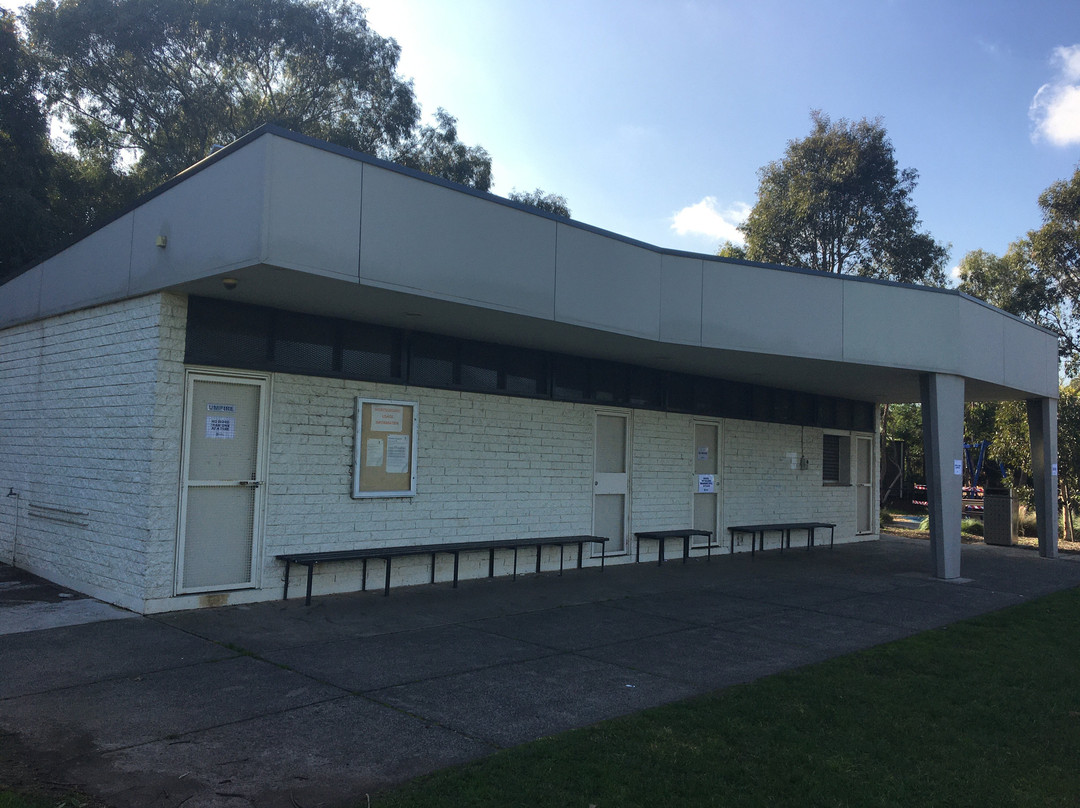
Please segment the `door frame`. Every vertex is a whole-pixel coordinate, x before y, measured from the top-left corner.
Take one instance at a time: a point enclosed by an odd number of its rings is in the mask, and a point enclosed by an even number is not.
[[[625,482],[623,521],[623,546],[621,550],[610,550],[604,546],[592,545],[592,557],[629,555],[631,540],[633,534],[631,522],[632,472],[633,412],[625,410],[598,408],[593,410],[592,422],[593,440],[592,475],[594,485],[590,503],[592,533],[596,536],[596,496],[597,478],[598,432],[599,418],[603,416],[623,418],[625,424],[624,451]]]
[[[873,435],[855,433],[853,437],[855,442],[854,449],[855,462],[852,482],[856,492],[856,535],[868,535],[878,532],[874,527],[877,523],[876,514],[878,499],[875,495],[874,489],[875,469],[878,465],[875,461],[876,440]],[[859,516],[859,499],[865,495],[867,499],[867,512],[868,526],[866,530],[862,530],[858,522]],[[867,482],[862,482],[862,470],[860,466],[860,441],[865,441],[868,445],[866,476]]]
[[[263,532],[266,499],[270,425],[271,374],[237,372],[214,369],[185,368],[182,414],[183,422],[180,452],[180,464],[178,481],[176,550],[174,560],[173,595],[179,595],[261,588],[262,576]],[[254,489],[251,575],[248,583],[197,587],[183,587],[183,574],[186,528],[186,517],[192,413],[192,394],[197,381],[226,382],[254,385],[260,387],[259,426],[256,438],[256,478],[263,483]]]
[[[716,547],[720,544],[723,521],[723,458],[722,454],[723,438],[723,419],[696,417],[691,419],[691,452],[690,467],[692,484],[689,500],[689,522],[693,524],[695,513],[695,498],[697,494],[696,454],[697,450],[696,432],[699,425],[716,427],[716,442],[709,450],[715,453],[716,471],[714,475],[715,517],[711,546]],[[706,544],[697,537],[691,537],[691,548],[705,548]]]

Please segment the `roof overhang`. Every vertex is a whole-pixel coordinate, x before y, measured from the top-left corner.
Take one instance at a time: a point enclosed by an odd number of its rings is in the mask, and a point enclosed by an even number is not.
[[[5,284],[0,300],[0,325],[23,322],[101,303],[159,291],[175,291],[406,328],[607,359],[776,387],[876,402],[918,401],[920,375],[938,372],[963,377],[968,401],[1057,397],[1057,339],[1049,332],[960,293],[663,250],[272,127],[264,127],[193,167],[96,232]],[[235,289],[225,289],[225,277],[236,279]]]

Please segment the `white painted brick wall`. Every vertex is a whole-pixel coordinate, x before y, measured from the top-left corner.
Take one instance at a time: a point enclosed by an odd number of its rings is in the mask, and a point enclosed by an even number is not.
[[[58,316],[0,331],[0,491],[16,490],[20,497],[4,497],[0,512],[0,546],[4,559],[41,574],[111,601],[139,608],[145,596],[145,572],[153,569],[149,528],[153,511],[176,510],[175,451],[171,475],[161,460],[178,440],[168,437],[151,438],[162,408],[161,370],[167,362],[178,368],[175,346],[178,333],[182,360],[184,318],[182,299],[165,295],[153,295]],[[40,518],[38,506],[60,509],[62,521]],[[19,507],[17,538],[15,534],[15,507]]]
[[[262,582],[274,594],[282,586],[282,565],[273,557],[278,553],[303,549],[330,550],[372,545],[591,533],[592,525],[593,433],[596,406],[282,375],[273,381],[272,439]],[[821,430],[739,421],[720,422],[722,452],[720,542],[727,545],[726,525],[751,522],[820,520],[837,522],[838,541],[854,535],[855,495],[852,487],[826,487],[821,484]],[[631,417],[631,532],[692,525],[695,463],[692,416],[638,410]],[[412,498],[350,499],[353,415],[356,396],[419,402],[417,495]],[[352,591],[360,587],[360,563],[349,562],[317,568],[316,592]],[[428,557],[395,559],[393,585],[429,581]],[[487,554],[462,556],[461,578],[487,575]],[[383,585],[382,561],[369,563],[369,588]],[[437,579],[446,580],[453,574],[451,557],[439,557]],[[791,470],[790,452],[809,457],[809,470]],[[497,558],[496,574],[510,573],[511,552]],[[534,554],[519,555],[519,572],[532,570]],[[295,571],[290,588],[302,586],[306,568]],[[549,549],[544,569],[558,563],[557,552]]]
[[[269,471],[257,590],[195,598],[172,598],[183,409],[185,297],[159,294],[77,312],[0,331],[0,552],[10,561],[18,506],[18,564],[51,578],[131,608],[155,610],[280,597],[283,575],[276,553],[306,549],[331,550],[365,545],[592,533],[593,446],[596,406],[277,374],[271,380]],[[721,524],[812,519],[838,522],[838,541],[854,536],[855,489],[821,484],[821,430],[737,421],[720,422],[722,453]],[[693,510],[693,417],[637,410],[631,414],[631,532],[691,525]],[[352,500],[350,496],[356,396],[419,401],[417,497]],[[316,588],[323,593],[359,589],[359,563],[320,567]],[[394,584],[426,582],[430,570],[425,557],[395,560]],[[86,513],[84,527],[29,516],[30,504]],[[486,553],[462,558],[462,578],[487,575]],[[369,585],[382,586],[381,562],[370,564]],[[497,560],[497,574],[509,573],[512,554],[505,551]],[[535,555],[521,552],[518,572],[532,571]],[[444,581],[451,575],[451,559],[442,557],[436,574]],[[809,458],[809,469],[791,469],[790,453]],[[558,552],[546,550],[545,570],[558,564]],[[297,587],[306,571],[300,568],[293,579]],[[10,487],[20,498],[2,496]]]

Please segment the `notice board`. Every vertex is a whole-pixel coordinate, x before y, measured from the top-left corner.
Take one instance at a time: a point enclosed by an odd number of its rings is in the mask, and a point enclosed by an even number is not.
[[[416,492],[416,438],[418,422],[417,402],[356,398],[356,440],[354,452],[352,497],[357,498],[374,497],[414,496]]]

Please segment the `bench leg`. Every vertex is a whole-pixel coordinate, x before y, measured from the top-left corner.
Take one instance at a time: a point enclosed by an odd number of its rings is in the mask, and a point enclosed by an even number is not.
[[[577,567],[580,569],[582,568],[583,558],[583,542],[579,541],[577,545],[578,547]]]
[[[305,605],[309,607],[311,600],[312,585],[313,573],[315,564],[311,562],[308,566],[308,574],[306,592]]]
[[[387,556],[385,560],[385,574],[384,597],[388,597],[390,589],[391,573],[391,557]]]
[[[564,563],[564,545],[559,543],[560,551],[560,563],[559,574],[561,577],[563,573]]]
[[[362,558],[362,586],[361,591],[366,591],[367,565],[368,558]]]
[[[830,549],[833,549],[834,537],[834,528],[830,527]]]
[[[512,580],[516,581],[516,572],[518,557],[518,547],[515,545],[513,548],[513,573]]]
[[[430,583],[433,584],[435,583],[435,573],[436,565],[437,553],[433,552],[431,555],[431,566]]]
[[[492,578],[494,575],[494,560],[495,552],[494,548],[489,548],[489,578]]]
[[[541,560],[542,546],[537,544],[536,557],[536,569],[535,567],[536,574],[539,574],[541,570]]]
[[[606,545],[601,544],[601,568],[603,572],[606,556]]]
[[[690,540],[690,536],[686,536],[683,540],[684,544],[683,553],[683,564],[685,564],[689,558]]]
[[[288,594],[290,574],[290,561],[287,559],[285,563],[285,574],[284,585],[283,600],[288,600]]]
[[[458,584],[459,568],[459,551],[453,551],[454,558],[453,567],[453,588],[457,588]]]
[[[664,561],[664,550],[665,540],[662,538],[658,540],[658,566],[662,565]]]

